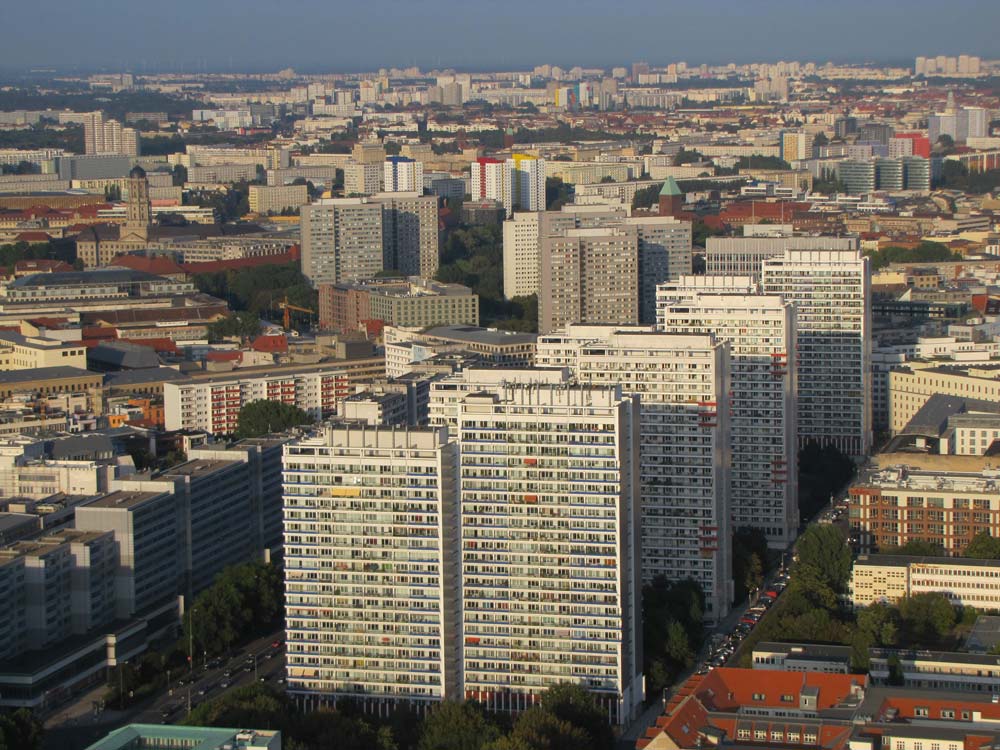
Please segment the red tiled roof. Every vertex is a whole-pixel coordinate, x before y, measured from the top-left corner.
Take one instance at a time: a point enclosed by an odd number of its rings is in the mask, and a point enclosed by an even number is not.
[[[14,266],[14,274],[23,274],[43,272],[72,272],[73,268],[71,265],[59,260],[49,259],[32,259],[17,261]]]
[[[205,354],[206,361],[214,362],[239,361],[242,359],[243,354],[239,351],[210,351]]]
[[[169,353],[176,353],[178,350],[175,342],[171,339],[166,337],[160,338],[138,339],[140,338],[127,338],[119,337],[122,341],[151,348],[156,352]]]
[[[698,687],[698,695],[712,707],[722,710],[733,710],[743,705],[779,708],[789,704],[782,701],[782,695],[794,695],[793,705],[798,705],[800,691],[806,686],[818,688],[817,709],[824,710],[835,706],[850,694],[853,685],[862,684],[866,678],[857,675],[768,671],[734,668],[718,668],[707,674]],[[755,700],[754,695],[763,695],[763,699]],[[706,697],[710,689],[713,696]]]
[[[279,254],[220,261],[215,261],[181,264],[182,270],[192,274],[199,273],[211,273],[215,272],[268,265],[280,265],[298,261],[300,257],[299,246],[291,246],[287,252]]]
[[[47,233],[43,231],[27,231],[17,234],[15,240],[21,242],[48,242],[52,237]]]

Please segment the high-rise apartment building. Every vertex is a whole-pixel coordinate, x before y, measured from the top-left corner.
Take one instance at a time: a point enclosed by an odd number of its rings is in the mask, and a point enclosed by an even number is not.
[[[401,156],[389,156],[384,163],[383,172],[383,190],[388,193],[403,192],[415,192],[422,195],[424,189],[423,174],[423,164],[413,159]]]
[[[469,394],[459,405],[462,534],[461,551],[463,629],[462,665],[465,698],[478,700],[495,710],[526,710],[551,686],[571,681],[591,691],[614,723],[624,723],[633,717],[643,698],[640,647],[640,602],[638,577],[639,485],[639,416],[637,399],[623,396],[619,387],[538,386],[511,385],[492,393]]]
[[[458,448],[443,429],[346,425],[325,427],[316,435],[287,445],[284,454],[284,522],[287,679],[289,692],[314,706],[349,697],[372,706],[398,700],[420,703],[461,698],[461,606],[459,524]]]
[[[381,193],[372,197],[372,202],[381,207],[383,220],[382,234],[383,248],[383,266],[409,276],[434,277],[438,270],[439,256],[438,204],[436,196],[423,196],[421,187],[414,192],[401,192]]]
[[[546,172],[546,160],[521,154],[515,154],[505,162],[505,174],[503,202],[509,217],[515,210],[540,211],[546,208],[545,188]]]
[[[383,269],[383,210],[381,205],[359,198],[323,199],[301,209],[301,260],[303,273],[313,284],[349,282],[373,277]]]
[[[84,128],[85,154],[119,154],[137,157],[140,153],[139,141],[137,131],[131,128],[125,128],[118,121],[105,119],[103,112],[98,111],[84,115]]]
[[[639,255],[638,234],[635,226],[619,226],[567,230],[561,234],[542,237],[540,254],[539,330],[542,334],[552,332],[574,323],[637,323],[639,319]]]
[[[536,358],[538,367],[567,367],[580,383],[598,387],[620,383],[624,393],[640,400],[641,578],[647,583],[662,575],[671,581],[694,579],[705,592],[706,616],[714,621],[725,616],[732,600],[731,561],[731,508],[729,498],[730,443],[729,376],[729,345],[709,335],[676,335],[654,332],[652,327],[594,326],[569,326],[566,331],[539,337]]]
[[[486,157],[482,157],[471,163],[470,195],[473,201],[488,199],[503,202],[504,198],[504,187],[506,175],[505,163],[497,159]]]
[[[813,134],[802,131],[782,131],[780,138],[780,158],[787,162],[809,159],[813,157],[813,142],[814,138]]]
[[[372,195],[381,191],[384,174],[384,167],[382,162],[358,162],[352,161],[344,164],[344,196],[349,198]]]
[[[797,490],[796,457],[798,448],[796,411],[795,326],[794,306],[776,295],[761,295],[751,277],[683,276],[677,281],[659,286],[657,329],[673,334],[710,333],[730,344],[731,366],[731,453],[730,494],[734,527],[754,527],[765,533],[770,546],[783,550],[794,540],[799,523]]]
[[[810,441],[833,446],[853,457],[865,457],[871,445],[871,305],[869,260],[857,250],[808,250],[786,249],[783,256],[764,260],[761,286],[763,293],[781,295],[796,308],[796,352],[798,376],[798,437],[800,446]]]

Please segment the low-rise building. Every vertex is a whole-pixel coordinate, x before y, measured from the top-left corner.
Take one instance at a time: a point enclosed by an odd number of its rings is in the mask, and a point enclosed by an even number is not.
[[[294,210],[308,203],[309,198],[307,186],[303,184],[296,185],[279,185],[273,186],[253,185],[249,186],[249,206],[251,211],[255,213],[266,214],[273,212],[279,213],[288,210]]]
[[[850,669],[852,651],[850,647],[819,644],[760,642],[754,646],[752,653],[752,668],[756,670],[772,670],[795,672],[848,673]]]
[[[365,321],[380,320],[386,325],[423,328],[444,325],[479,325],[479,298],[468,287],[458,284],[447,284],[420,277],[411,277],[407,279],[376,279],[353,283],[318,285],[320,329],[340,332],[357,331]]]
[[[927,593],[941,593],[957,607],[971,606],[981,611],[1000,611],[1000,561],[979,559],[862,554],[858,557],[852,568],[849,592],[854,607],[861,607],[876,603],[896,604],[904,597]]]
[[[190,748],[198,750],[281,750],[281,733],[276,730],[241,729],[143,724],[130,724],[113,731],[97,742],[88,746],[85,750],[134,750],[138,748]]]

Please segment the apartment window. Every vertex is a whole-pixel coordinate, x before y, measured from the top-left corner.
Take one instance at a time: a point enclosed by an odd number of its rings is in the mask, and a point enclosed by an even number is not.
[[[754,701],[763,701],[766,699],[766,695],[762,693],[754,693],[752,697]]]

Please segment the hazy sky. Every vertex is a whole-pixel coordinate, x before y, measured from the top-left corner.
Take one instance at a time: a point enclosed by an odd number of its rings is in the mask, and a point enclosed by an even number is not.
[[[917,54],[973,54],[1000,58],[1000,0],[127,0],[0,0],[0,68],[43,66],[146,70],[273,70],[288,66],[306,70],[364,70],[387,66],[525,69],[543,63],[612,66],[645,59],[654,65],[674,61],[725,63],[761,60],[905,60]]]

